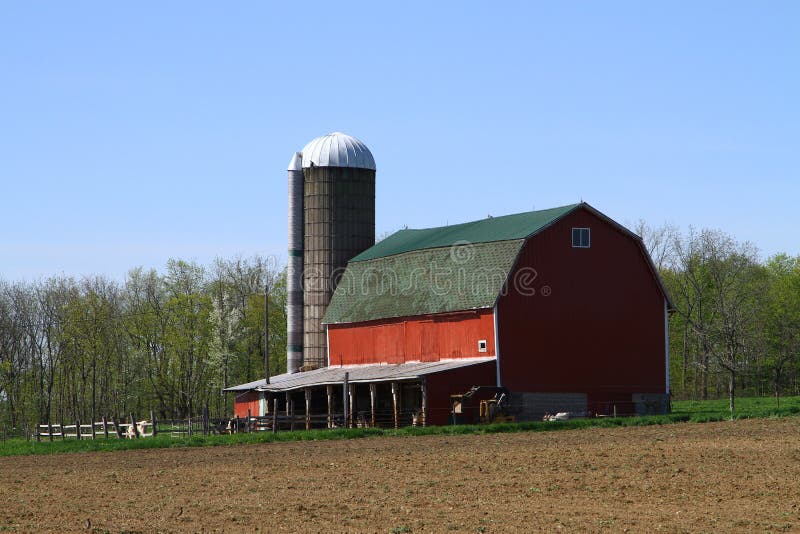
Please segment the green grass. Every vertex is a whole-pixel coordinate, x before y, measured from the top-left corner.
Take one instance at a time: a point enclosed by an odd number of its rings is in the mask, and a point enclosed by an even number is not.
[[[428,427],[408,427],[397,430],[372,428],[299,431],[273,433],[265,432],[246,434],[181,437],[177,439],[165,434],[152,438],[133,440],[106,439],[45,442],[28,442],[23,439],[11,439],[0,442],[0,456],[78,452],[206,446],[229,446],[237,444],[313,440],[334,440],[384,436],[452,435],[550,431],[594,427],[619,427],[660,425],[681,422],[693,422],[697,423],[726,420],[730,418],[727,399],[708,401],[676,401],[671,414],[658,416],[581,419],[556,422],[530,422]],[[800,397],[786,397],[781,399],[781,407],[777,410],[774,398],[742,398],[736,400],[737,418],[778,417],[800,414]]]
[[[800,397],[781,397],[779,409],[776,405],[775,397],[744,397],[735,399],[735,418],[745,418],[783,416],[800,414]],[[729,402],[726,398],[717,400],[701,401],[677,401],[673,403],[673,413],[688,415],[691,421],[698,422],[730,419]]]

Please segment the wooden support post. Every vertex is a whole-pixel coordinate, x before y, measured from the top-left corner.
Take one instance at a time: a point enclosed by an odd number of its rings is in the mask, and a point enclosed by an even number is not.
[[[393,401],[393,411],[394,427],[396,430],[399,428],[398,411],[398,383],[392,382],[391,386]]]
[[[81,439],[81,424],[79,419],[77,420],[76,421],[76,439],[80,441]]]
[[[129,415],[134,434],[137,439],[140,437],[138,426],[134,417],[133,413],[130,413]]]
[[[327,405],[328,409],[327,416],[327,428],[333,428],[333,386],[329,384],[326,388],[327,396]]]
[[[344,419],[343,424],[345,428],[349,428],[349,372],[345,372],[343,384],[343,411]]]
[[[421,426],[425,427],[427,423],[427,389],[426,378],[423,376],[421,379],[420,389],[421,391]]]
[[[305,388],[305,406],[306,430],[311,430],[311,415],[310,411],[311,407],[311,388]]]
[[[278,401],[276,397],[274,400],[273,398],[273,409],[272,432],[275,433],[277,432],[277,428],[278,408]]]
[[[206,404],[203,408],[203,431],[204,435],[208,435],[209,433],[209,416],[208,407]]]
[[[94,417],[92,418],[91,427],[91,439],[94,440],[96,439],[96,431],[95,426]]]
[[[108,425],[107,417],[103,415],[102,419],[102,423],[105,440],[109,438]]]
[[[370,422],[370,426],[373,427],[375,426],[375,422],[376,416],[375,412],[376,390],[376,383],[369,383],[370,397],[370,407],[371,413]]]
[[[153,438],[154,437],[158,434],[157,427],[157,423],[154,412],[153,410],[150,410],[151,425]]]
[[[65,431],[64,427],[65,427],[63,420],[62,421],[60,424],[60,432],[62,441],[65,441],[66,437],[65,436]]]
[[[294,405],[293,398],[292,400],[290,396],[289,401],[289,407],[290,427],[290,431],[294,431],[294,422],[295,424],[294,417],[295,419]]]
[[[287,418],[290,414],[290,393],[287,391],[285,394],[285,411]]]
[[[355,426],[353,422],[357,420],[354,412],[355,404],[355,384],[350,383],[349,388],[349,427],[352,428]]]
[[[247,434],[251,432],[251,412],[250,408],[248,408],[247,413],[247,420],[245,426]]]

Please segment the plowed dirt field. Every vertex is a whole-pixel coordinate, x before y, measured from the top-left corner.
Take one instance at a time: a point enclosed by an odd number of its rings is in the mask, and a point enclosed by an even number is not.
[[[285,443],[226,447],[89,453],[0,458],[0,531],[109,531],[424,532],[505,532],[599,530],[643,532],[754,531],[800,531],[800,418],[785,418],[651,427],[465,436],[435,436]]]

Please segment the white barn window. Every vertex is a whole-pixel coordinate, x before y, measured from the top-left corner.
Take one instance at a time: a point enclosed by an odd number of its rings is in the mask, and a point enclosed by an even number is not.
[[[572,248],[590,248],[590,228],[572,228]]]

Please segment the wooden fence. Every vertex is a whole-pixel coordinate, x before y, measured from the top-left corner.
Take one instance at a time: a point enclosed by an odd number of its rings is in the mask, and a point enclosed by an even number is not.
[[[283,411],[262,416],[235,417],[228,419],[212,419],[208,417],[208,411],[204,410],[202,416],[178,419],[156,419],[152,411],[149,420],[137,420],[132,413],[125,421],[103,417],[101,421],[86,423],[79,421],[72,423],[44,423],[36,426],[35,437],[37,441],[50,441],[74,439],[132,439],[152,437],[161,434],[168,434],[173,437],[190,437],[196,434],[226,434],[269,431],[273,432],[317,429],[354,428],[410,426],[421,423],[416,412],[396,412],[390,411],[360,412],[346,415],[342,413],[318,414],[295,413],[293,409],[288,414]]]
[[[37,441],[49,441],[73,439],[82,440],[80,439],[115,438],[121,439],[128,438],[135,439],[155,436],[158,432],[157,423],[151,411],[151,420],[137,420],[131,413],[127,421],[119,421],[115,418],[110,418],[103,417],[101,421],[84,423],[78,420],[70,424],[64,422],[56,423],[49,422],[37,425],[35,435]]]

